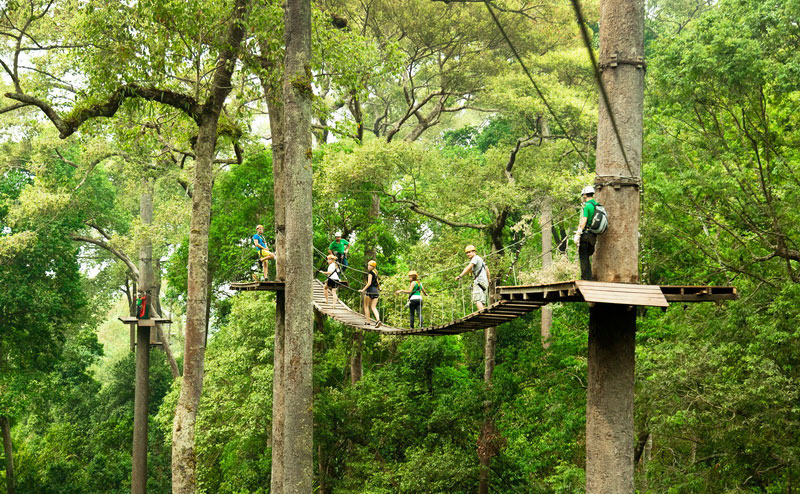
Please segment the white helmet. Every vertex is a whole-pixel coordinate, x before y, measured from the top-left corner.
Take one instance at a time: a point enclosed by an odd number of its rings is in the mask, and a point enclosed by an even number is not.
[[[595,192],[594,186],[588,185],[584,187],[581,193],[581,195],[590,194],[594,194]]]
[[[342,235],[343,234],[339,231],[338,230],[335,234],[335,237],[341,237]]]

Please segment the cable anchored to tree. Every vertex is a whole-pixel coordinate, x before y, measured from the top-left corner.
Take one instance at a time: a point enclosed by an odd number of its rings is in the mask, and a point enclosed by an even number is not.
[[[620,134],[610,100],[605,87],[597,61],[592,48],[579,0],[571,0],[583,41],[589,55],[595,77],[605,105],[608,111],[610,120],[621,152],[626,166],[631,177],[634,177]]]
[[[584,153],[579,150],[577,146],[556,114],[554,110],[533,78],[530,72],[505,31],[495,14],[488,1],[483,1],[491,16],[515,57],[520,64],[533,86],[539,97],[546,107],[556,123],[569,141],[573,148],[585,163],[590,164]]]

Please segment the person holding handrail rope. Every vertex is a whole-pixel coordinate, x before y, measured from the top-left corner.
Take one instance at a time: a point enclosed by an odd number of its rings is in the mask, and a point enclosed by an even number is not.
[[[408,290],[396,290],[395,294],[405,293],[409,293],[408,305],[410,309],[410,328],[414,330],[415,316],[416,311],[418,314],[420,328],[423,328],[422,302],[422,294],[428,296],[427,292],[419,281],[419,277],[417,271],[411,270],[408,274],[410,281],[410,286]]]
[[[336,307],[338,300],[337,289],[340,283],[339,271],[335,255],[329,254],[327,257],[328,266],[327,270],[319,272],[324,273],[327,277],[324,287],[325,303],[329,305],[329,290],[332,294],[333,302],[333,307]]]
[[[472,273],[473,277],[472,296],[472,300],[476,305],[479,311],[484,309],[488,300],[489,272],[483,259],[477,253],[474,245],[467,245],[464,251],[471,261],[455,279],[459,280],[468,273]]]
[[[365,294],[363,307],[367,324],[371,324],[370,315],[370,308],[375,316],[376,322],[376,328],[381,326],[380,316],[377,307],[380,290],[379,287],[379,282],[376,270],[377,262],[371,259],[368,263],[367,279],[364,287],[359,291]]]

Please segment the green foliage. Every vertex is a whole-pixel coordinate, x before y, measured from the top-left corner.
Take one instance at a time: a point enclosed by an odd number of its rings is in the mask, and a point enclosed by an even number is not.
[[[794,205],[800,144],[798,2],[656,0],[648,6],[647,43],[648,72],[642,223],[642,279],[654,284],[736,284],[743,299],[736,303],[641,311],[637,335],[636,406],[637,487],[651,492],[696,493],[788,492],[798,477],[800,314],[800,218]],[[408,288],[407,270],[418,270],[429,293],[422,308],[428,324],[444,323],[472,310],[466,285],[453,279],[466,263],[462,246],[476,244],[499,283],[541,281],[572,274],[570,256],[556,256],[557,270],[541,272],[540,213],[550,206],[558,228],[574,225],[578,190],[591,180],[597,95],[569,4],[509,2],[500,18],[565,128],[559,128],[509,54],[483,6],[410,0],[364,4],[348,0],[324,0],[314,12],[312,76],[319,145],[314,151],[314,246],[324,253],[336,229],[352,240],[350,282],[357,289],[368,254],[376,257],[382,283],[381,316],[388,324],[407,326],[406,297],[392,292]],[[193,166],[179,151],[190,151],[194,123],[157,104],[125,102],[113,123],[92,123],[83,135],[61,143],[26,113],[2,114],[0,176],[0,407],[11,419],[20,493],[120,493],[129,491],[134,357],[104,358],[94,332],[128,275],[106,250],[72,243],[70,234],[93,235],[135,260],[141,241],[153,241],[155,257],[167,263],[168,300],[180,307],[186,288],[188,182]],[[490,492],[577,493],[585,490],[586,307],[568,303],[555,308],[550,347],[542,348],[538,313],[499,326],[493,384],[484,384],[483,333],[444,337],[364,337],[362,381],[349,383],[354,331],[331,321],[316,320],[314,340],[315,479],[317,491],[331,493],[469,493],[478,482],[477,444],[487,418],[495,425],[498,454],[491,459]],[[217,166],[209,246],[213,307],[197,441],[199,489],[209,493],[267,492],[270,478],[274,297],[268,294],[229,295],[224,284],[247,278],[255,264],[250,240],[256,224],[264,224],[268,243],[274,243],[272,163],[249,125],[265,89],[247,79],[255,74],[273,92],[281,80],[282,8],[278,2],[256,2],[248,20],[242,75],[222,117],[219,159],[234,138],[244,149],[245,163]],[[59,2],[22,40],[82,47],[32,51],[21,83],[32,95],[55,102],[74,118],[124,83],[141,83],[203,97],[219,52],[231,1]],[[170,492],[170,437],[180,381],[173,382],[161,353],[152,351],[149,492]],[[3,32],[44,8],[44,2],[10,2],[3,12]],[[154,178],[155,222],[147,227],[137,219],[140,190],[145,178]],[[354,308],[362,302],[351,289],[339,293]],[[597,5],[585,5],[593,29]],[[508,248],[488,255],[494,241]],[[5,61],[14,42],[0,47]],[[568,138],[588,156],[579,158]]]

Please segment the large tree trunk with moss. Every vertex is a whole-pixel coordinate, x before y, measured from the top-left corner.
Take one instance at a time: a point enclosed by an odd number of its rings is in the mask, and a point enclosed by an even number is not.
[[[600,304],[590,309],[586,439],[586,465],[587,493],[607,493],[632,494],[634,490],[634,377],[636,312],[623,305]],[[601,4],[599,63],[605,67],[602,75],[627,158],[627,164],[612,126],[608,110],[601,99],[599,112],[596,169],[598,184],[613,182],[637,182],[641,176],[643,101],[643,70],[635,66],[636,60],[643,60],[644,0],[603,0]],[[639,187],[624,185],[617,187],[606,186],[598,190],[598,201],[605,205],[614,220],[605,234],[598,238],[593,273],[597,281],[635,283],[639,281],[638,268]],[[614,59],[625,62],[612,66],[608,63]]]
[[[211,210],[212,182],[212,166],[215,155],[218,124],[223,105],[231,89],[231,81],[241,43],[244,38],[245,19],[250,4],[249,0],[236,0],[227,36],[228,44],[223,49],[218,59],[218,64],[211,81],[212,87],[209,97],[198,120],[198,134],[194,149],[196,155],[189,239],[186,318],[183,379],[173,424],[172,445],[172,488],[174,494],[193,494],[196,490],[196,459],[194,445],[196,420],[203,384],[209,277],[208,268],[208,239]]]
[[[311,102],[312,98],[311,49],[311,12],[309,0],[287,0],[285,12],[285,69],[283,85],[284,117],[284,162],[286,202],[286,229],[285,294],[287,302],[285,317],[284,377],[285,389],[284,461],[283,493],[288,494],[313,492],[313,387],[312,364],[313,321],[312,284],[313,276],[312,231]]]
[[[212,167],[216,138],[217,114],[201,127],[195,148],[197,158],[195,168],[194,187],[190,228],[188,270],[188,292],[185,335],[183,379],[173,426],[172,466],[173,470],[173,494],[194,494],[196,487],[196,460],[194,448],[195,423],[202,390],[204,371],[205,335],[207,322],[208,248],[208,237],[211,205]]]
[[[15,494],[15,479],[12,443],[10,431],[10,422],[8,418],[4,416],[0,416],[0,433],[2,434],[3,442],[3,448],[5,459],[6,481],[6,490],[8,494]]]
[[[272,153],[275,236],[276,278],[280,281],[285,281],[285,264],[287,255],[285,247],[286,218],[285,195],[283,105],[281,99],[281,89],[263,77],[261,83],[268,109],[272,144],[271,145]],[[285,292],[277,291],[276,296],[275,331],[274,338],[272,428],[271,441],[271,482],[270,493],[275,494],[283,494],[285,401],[284,364],[285,332]],[[261,46],[261,67],[266,71],[274,70],[276,63],[266,58],[269,51],[266,46]]]

